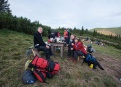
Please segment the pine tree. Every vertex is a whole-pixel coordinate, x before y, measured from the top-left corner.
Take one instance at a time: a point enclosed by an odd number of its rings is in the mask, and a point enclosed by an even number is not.
[[[93,36],[96,36],[97,34],[96,30],[93,31]]]
[[[80,36],[84,34],[84,29],[82,25],[82,29],[80,31]]]
[[[3,12],[7,13],[11,13],[10,7],[9,9],[10,4],[8,4],[8,0],[0,0],[0,13]]]

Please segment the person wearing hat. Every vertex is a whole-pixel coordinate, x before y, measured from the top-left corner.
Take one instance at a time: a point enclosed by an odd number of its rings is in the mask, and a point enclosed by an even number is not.
[[[75,64],[76,64],[78,56],[86,56],[87,52],[85,49],[83,44],[78,37],[76,37],[74,42],[76,43],[72,43],[73,48],[70,49],[73,50],[74,50],[74,59],[73,60]]]

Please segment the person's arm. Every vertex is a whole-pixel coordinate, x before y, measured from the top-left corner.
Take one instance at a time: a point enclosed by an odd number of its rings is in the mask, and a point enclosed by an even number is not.
[[[85,54],[87,54],[87,51],[85,49],[83,44],[81,42],[81,48],[80,46],[81,51]]]
[[[80,42],[78,45],[77,43],[77,47],[75,43],[73,48],[78,51],[79,49],[80,51],[81,46]]]

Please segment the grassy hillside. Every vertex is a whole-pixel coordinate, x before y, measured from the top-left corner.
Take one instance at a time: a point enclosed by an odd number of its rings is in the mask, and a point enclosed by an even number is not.
[[[110,35],[111,34],[115,36],[116,35],[121,35],[121,27],[116,27],[118,28],[97,28],[91,29],[91,31],[95,30],[100,33],[107,35]]]
[[[40,83],[38,80],[35,84],[27,85],[23,84],[21,81],[22,72],[24,71],[24,65],[27,60],[28,60],[25,55],[26,49],[32,45],[33,45],[33,36],[13,31],[5,30],[0,30],[0,87],[121,87],[121,83],[119,80],[120,77],[121,79],[121,50],[119,50],[113,47],[107,46],[104,47],[93,44],[93,46],[96,50],[96,54],[95,52],[94,55],[97,59],[101,63],[105,70],[103,71],[97,68],[96,70],[90,69],[85,63],[82,67],[80,62],[79,62],[75,65],[72,61],[68,61],[67,58],[66,53],[67,55],[67,48],[65,48],[65,53],[64,58],[60,58],[58,51],[54,56],[50,57],[55,61],[59,62],[60,66],[61,64],[61,69],[58,75],[57,75],[52,79],[47,79],[47,82],[50,84]],[[89,43],[84,43],[87,44]]]

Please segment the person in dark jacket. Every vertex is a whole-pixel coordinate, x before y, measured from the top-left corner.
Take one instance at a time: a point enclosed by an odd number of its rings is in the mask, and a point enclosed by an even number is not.
[[[52,38],[55,39],[55,37],[60,37],[60,33],[58,32],[51,32],[48,37],[48,39]]]
[[[68,37],[67,44],[69,44],[71,36],[71,33],[69,29],[67,29],[68,33]]]
[[[36,33],[34,35],[34,47],[38,49],[40,51],[44,51],[46,56],[46,59],[50,59],[51,54],[52,56],[52,50],[51,52],[50,46],[46,45],[42,38],[43,27],[42,29],[42,27],[38,27],[38,29]]]
[[[53,32],[49,34],[48,39],[52,38],[55,39],[55,33]]]
[[[72,59],[74,56],[74,50],[71,50],[72,47],[73,49],[72,42],[74,44],[75,37],[76,36],[72,35],[71,34],[69,43],[68,48],[68,55],[69,59]]]

